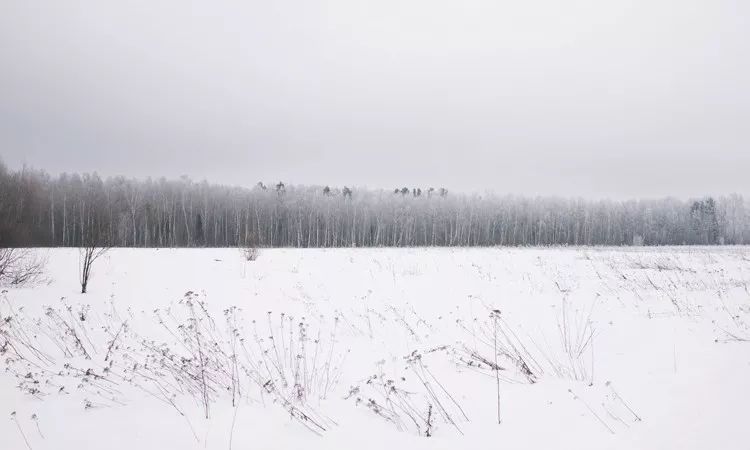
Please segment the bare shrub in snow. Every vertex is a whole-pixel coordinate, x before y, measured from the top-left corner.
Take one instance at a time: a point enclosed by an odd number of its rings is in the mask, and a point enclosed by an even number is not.
[[[557,377],[581,381],[591,384],[593,380],[593,344],[595,333],[591,320],[594,304],[587,310],[576,310],[571,313],[565,299],[557,323],[557,345],[551,345],[543,333],[542,340],[538,342],[529,335],[521,334],[504,319],[499,310],[491,310],[487,320],[475,321],[469,325],[458,319],[456,324],[468,335],[466,340],[475,344],[469,345],[464,342],[451,348],[454,360],[461,366],[490,376],[496,380],[511,383],[524,382],[534,384],[545,374],[551,374]]]
[[[189,291],[177,306],[155,311],[157,319],[170,336],[177,337],[181,345],[146,343],[148,351],[166,356],[161,367],[151,364],[149,379],[164,373],[175,380],[176,385],[189,387],[189,392],[201,406],[206,417],[210,415],[210,406],[220,399],[223,393],[230,393],[233,407],[242,399],[257,391],[264,405],[268,401],[283,408],[295,420],[318,435],[326,430],[330,422],[312,406],[313,399],[317,405],[336,385],[347,354],[336,348],[336,324],[327,341],[319,329],[315,338],[309,338],[309,325],[304,318],[299,320],[282,313],[275,319],[270,311],[267,315],[267,328],[262,332],[257,321],[252,321],[252,339],[246,336],[240,308],[232,307],[224,310],[226,333],[218,326],[197,294]]]
[[[106,253],[109,249],[108,247],[101,247],[91,244],[93,245],[88,245],[79,249],[79,262],[81,293],[84,294],[87,292],[88,285],[92,271],[93,263],[100,257]]]
[[[333,346],[323,348],[320,331],[313,347],[307,336],[307,323],[303,320],[298,322],[282,313],[276,323],[268,313],[268,335],[260,335],[256,325],[256,321],[252,321],[253,339],[246,338],[239,308],[233,307],[224,310],[227,334],[223,334],[197,295],[189,291],[180,303],[181,309],[189,312],[184,320],[179,320],[172,308],[156,312],[162,326],[185,343],[184,348],[161,345],[164,350],[170,353],[170,359],[182,361],[180,367],[169,369],[169,373],[181,384],[193,383],[192,394],[202,406],[207,418],[211,406],[223,392],[231,393],[232,406],[237,405],[240,400],[257,391],[263,404],[268,400],[286,410],[289,415],[307,428],[318,434],[326,430],[327,420],[308,405],[310,400],[324,398],[326,391],[335,385],[340,367],[331,365],[331,361],[342,362]]]
[[[20,286],[41,281],[44,273],[44,269],[46,265],[46,259],[35,255],[30,249],[4,248],[0,248],[0,285],[5,285]]]
[[[354,399],[356,405],[364,405],[375,414],[393,425],[400,431],[409,431],[422,436],[431,437],[439,424],[448,424],[463,435],[458,422],[470,420],[454,396],[422,360],[429,354],[437,354],[448,349],[447,347],[439,347],[425,352],[414,351],[404,358],[410,373],[399,377],[386,377],[383,367],[386,361],[378,361],[378,372],[364,380],[358,385],[350,387],[349,393],[344,399]]]
[[[571,313],[566,300],[563,300],[562,312],[558,320],[558,327],[560,342],[563,352],[563,357],[555,359],[551,352],[545,351],[543,352],[553,371],[559,378],[567,378],[587,382],[590,386],[593,382],[593,356],[588,357],[587,352],[593,352],[593,345],[595,334],[591,319],[595,303],[591,305],[590,310],[576,310]]]
[[[30,317],[24,308],[15,308],[7,298],[0,305],[0,354],[9,374],[16,379],[19,390],[41,400],[53,394],[63,395],[78,394],[85,409],[123,406],[134,389],[149,394],[184,417],[197,440],[186,405],[197,404],[203,417],[210,417],[213,405],[223,400],[237,408],[241,402],[256,402],[281,408],[294,420],[316,434],[322,434],[335,423],[319,410],[320,403],[337,387],[348,352],[337,343],[338,318],[334,318],[330,332],[318,327],[312,330],[307,320],[282,313],[276,316],[269,312],[264,320],[247,322],[238,307],[223,309],[224,325],[212,316],[204,300],[195,292],[188,292],[177,304],[154,310],[151,319],[157,323],[145,323],[148,335],[138,334],[125,317],[120,315],[111,301],[111,311],[91,313],[89,305],[70,305],[62,298],[60,307],[47,306],[42,317]]]
[[[260,253],[258,248],[254,247],[246,247],[241,249],[241,252],[244,259],[249,262],[252,261],[256,261]]]
[[[542,365],[537,361],[537,357],[532,350],[531,342],[526,342],[520,338],[514,330],[504,319],[498,310],[491,310],[487,320],[474,323],[471,327],[459,319],[456,324],[470,336],[474,346],[463,344],[453,348],[453,356],[459,364],[471,369],[484,373],[502,381],[513,383],[522,382],[534,384],[544,372]]]

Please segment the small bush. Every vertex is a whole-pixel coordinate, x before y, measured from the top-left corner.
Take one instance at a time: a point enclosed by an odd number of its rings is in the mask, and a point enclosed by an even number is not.
[[[2,248],[0,251],[0,285],[22,286],[28,283],[34,283],[42,280],[47,259],[36,256],[29,249]]]
[[[242,254],[246,261],[254,261],[258,258],[259,254],[260,253],[258,248],[254,247],[246,247],[241,250]]]

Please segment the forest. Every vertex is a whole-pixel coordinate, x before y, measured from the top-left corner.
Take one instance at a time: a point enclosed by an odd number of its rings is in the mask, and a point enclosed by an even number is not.
[[[138,180],[118,177],[103,178],[94,173],[51,175],[44,171],[25,167],[13,172],[0,163],[0,247],[78,247],[88,245],[127,247],[387,247],[436,246],[665,245],[730,245],[750,243],[750,206],[740,194],[694,199],[605,200],[507,195],[453,193],[442,187],[398,187],[386,190],[345,187],[292,185],[281,182],[254,184],[252,188],[234,187],[183,178]]]

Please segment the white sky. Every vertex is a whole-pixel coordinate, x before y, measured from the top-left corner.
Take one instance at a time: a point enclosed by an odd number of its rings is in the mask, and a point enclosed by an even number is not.
[[[45,1],[1,0],[0,5],[0,157],[14,169],[24,163],[53,172],[96,171],[103,175],[190,177],[228,184],[253,185],[257,180],[380,187],[441,185],[453,190],[492,190],[503,193],[626,197],[750,193],[750,3],[745,0],[493,0],[331,0],[204,2],[148,0]]]

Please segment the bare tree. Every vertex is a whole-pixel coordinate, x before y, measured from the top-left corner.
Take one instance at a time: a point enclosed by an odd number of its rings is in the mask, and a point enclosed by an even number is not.
[[[79,249],[80,282],[81,286],[81,294],[86,294],[94,262],[101,256],[105,254],[109,249],[109,247],[99,247],[92,245],[88,245]]]
[[[108,245],[127,246],[294,247],[467,246],[623,245],[740,244],[750,242],[750,200],[739,195],[691,200],[665,199],[616,201],[550,197],[503,196],[490,193],[477,194],[449,193],[444,187],[406,187],[389,190],[327,186],[307,186],[279,183],[258,184],[254,189],[235,188],[203,182],[195,184],[187,178],[137,181],[118,178],[102,179],[95,174],[64,174],[57,177],[27,168],[12,172],[0,165],[0,247],[61,246],[85,247],[87,233],[106,235]]]

